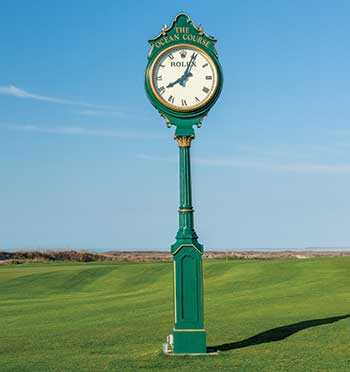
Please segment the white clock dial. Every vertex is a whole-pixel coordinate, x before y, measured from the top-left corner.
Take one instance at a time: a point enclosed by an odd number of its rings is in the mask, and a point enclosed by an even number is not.
[[[157,58],[151,68],[151,86],[153,91],[159,100],[165,105],[175,110],[184,111],[191,111],[205,105],[214,95],[218,85],[218,75],[216,66],[210,56],[200,49],[187,45],[178,45],[178,46],[167,49]]]

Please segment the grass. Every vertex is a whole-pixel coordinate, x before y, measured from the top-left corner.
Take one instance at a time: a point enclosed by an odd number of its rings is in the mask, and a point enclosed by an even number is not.
[[[120,263],[116,262],[23,264],[0,267],[0,371],[32,372],[39,371],[190,371],[289,372],[341,372],[350,371],[350,318],[328,319],[350,314],[350,257],[301,260],[241,261],[210,260],[204,262],[205,290],[205,319],[208,346],[218,346],[222,351],[217,356],[185,357],[171,357],[161,354],[161,346],[172,329],[172,267],[170,263]]]

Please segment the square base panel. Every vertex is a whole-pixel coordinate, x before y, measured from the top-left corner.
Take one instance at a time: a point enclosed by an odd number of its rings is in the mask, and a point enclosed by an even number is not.
[[[180,331],[174,331],[173,335],[174,339],[174,344],[173,349],[174,354],[207,354],[206,341],[206,331],[192,331],[188,330]]]

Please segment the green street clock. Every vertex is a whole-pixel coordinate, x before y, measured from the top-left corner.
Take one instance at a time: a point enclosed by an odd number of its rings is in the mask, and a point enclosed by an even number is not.
[[[203,119],[217,100],[222,90],[223,80],[222,70],[215,47],[216,39],[204,33],[202,26],[196,27],[187,14],[179,14],[168,29],[165,24],[160,34],[155,38],[149,40],[151,47],[148,56],[148,63],[146,68],[145,81],[146,92],[151,102],[165,119],[168,126],[176,126],[175,136],[194,136],[193,125],[201,126]]]
[[[200,127],[204,118],[217,100],[222,90],[223,76],[217,53],[214,46],[216,39],[204,33],[202,26],[196,27],[187,14],[179,14],[172,23],[170,27],[164,26],[159,36],[149,41],[151,45],[145,77],[145,86],[147,95],[152,104],[165,119],[168,127],[175,126],[175,138],[179,144],[180,167],[180,189],[179,226],[175,242],[171,247],[174,271],[173,281],[174,295],[174,326],[173,331],[163,349],[167,353],[172,352],[176,355],[202,354],[207,352],[206,343],[206,332],[204,328],[203,309],[203,276],[202,261],[203,247],[198,241],[198,237],[194,228],[191,181],[190,145],[195,136],[193,125]]]

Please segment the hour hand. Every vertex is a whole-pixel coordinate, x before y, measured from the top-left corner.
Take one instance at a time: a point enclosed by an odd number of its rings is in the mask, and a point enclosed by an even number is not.
[[[181,86],[185,87],[187,81],[189,77],[191,77],[194,75],[190,72],[186,72],[188,73],[185,73],[182,77],[180,82],[179,82]]]
[[[183,77],[178,78],[176,81],[175,81],[171,83],[169,83],[166,87],[166,88],[170,88],[177,84],[178,83],[180,83],[182,86],[181,82],[183,79]]]

